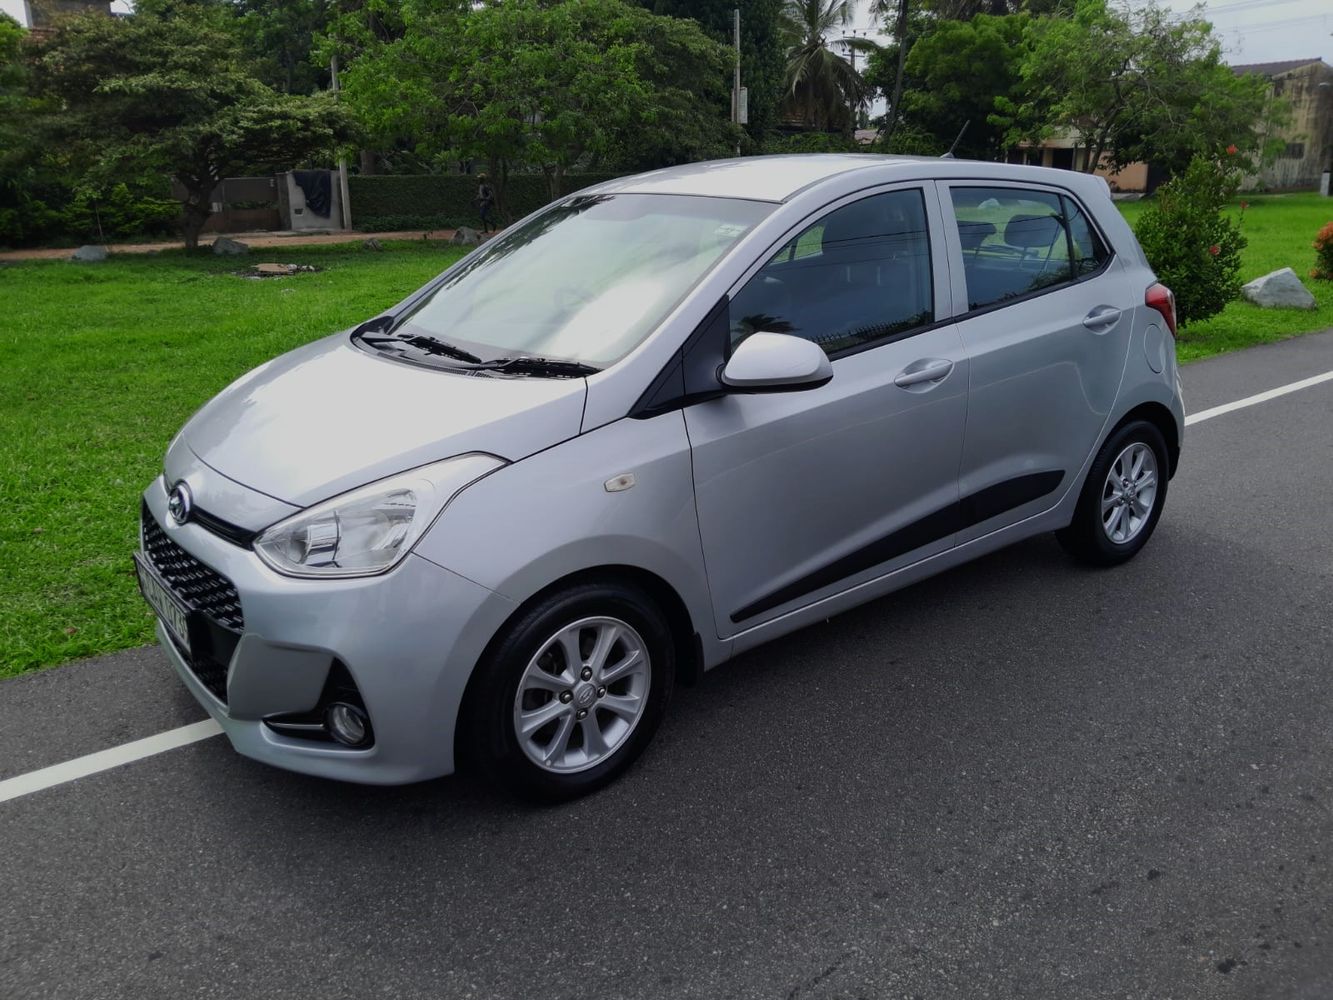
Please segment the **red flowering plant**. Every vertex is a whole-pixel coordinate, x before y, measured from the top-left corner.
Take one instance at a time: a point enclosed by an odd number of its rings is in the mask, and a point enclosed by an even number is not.
[[[1157,277],[1175,292],[1178,319],[1182,326],[1215,315],[1240,294],[1240,252],[1247,244],[1238,224],[1222,211],[1239,186],[1240,174],[1229,148],[1228,156],[1217,159],[1196,155],[1185,170],[1159,187],[1134,229]]]
[[[1329,221],[1320,229],[1314,241],[1313,246],[1316,252],[1316,266],[1311,272],[1312,277],[1324,280],[1333,280],[1333,221]]]

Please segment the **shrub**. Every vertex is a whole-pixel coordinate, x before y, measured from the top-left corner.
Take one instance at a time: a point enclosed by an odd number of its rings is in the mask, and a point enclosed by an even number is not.
[[[1221,213],[1239,183],[1234,171],[1205,157],[1195,156],[1185,171],[1160,187],[1134,229],[1153,271],[1175,294],[1178,319],[1181,325],[1214,316],[1240,294],[1240,254],[1247,242],[1236,223]]]
[[[441,174],[437,175],[359,175],[348,178],[353,222],[357,229],[384,231],[478,226],[480,220],[475,199],[479,181],[475,175]],[[501,195],[503,216],[511,220],[523,217],[550,202],[546,177],[535,174],[509,175]],[[568,193],[611,179],[615,174],[566,174],[564,186]]]
[[[1313,244],[1316,254],[1316,266],[1311,272],[1312,277],[1325,280],[1333,280],[1333,220],[1324,225],[1320,230]]]
[[[923,127],[905,121],[897,126],[888,140],[876,143],[874,151],[902,155],[939,156],[949,148],[932,133]]]
[[[103,191],[79,190],[65,211],[65,231],[68,235],[100,242],[139,237],[169,235],[177,230],[181,211],[179,202],[166,197],[165,183],[160,196],[134,191],[125,183],[118,183]]]
[[[852,152],[866,152],[865,148],[857,145],[853,140],[840,133],[812,132],[798,132],[785,135],[773,135],[765,138],[760,149],[765,154]]]
[[[76,187],[68,178],[34,166],[10,178],[0,177],[0,245],[29,246],[50,243],[96,243],[135,238],[169,235],[179,228],[180,203],[169,198],[165,179],[131,179],[130,183],[118,182],[102,190],[90,187]]]

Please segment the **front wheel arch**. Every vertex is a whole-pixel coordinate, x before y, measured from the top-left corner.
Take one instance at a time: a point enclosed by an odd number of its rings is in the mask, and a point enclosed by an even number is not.
[[[520,603],[491,636],[477,663],[485,663],[514,622],[522,618],[536,605],[556,593],[581,585],[593,583],[622,584],[643,592],[663,613],[670,629],[675,661],[675,683],[692,687],[702,675],[704,663],[701,639],[684,601],[670,584],[655,573],[635,566],[609,564],[576,571],[552,582]],[[470,703],[475,696],[478,674],[475,663],[460,703],[458,715],[460,722],[467,717]],[[467,753],[465,725],[455,725],[454,748],[456,760]]]

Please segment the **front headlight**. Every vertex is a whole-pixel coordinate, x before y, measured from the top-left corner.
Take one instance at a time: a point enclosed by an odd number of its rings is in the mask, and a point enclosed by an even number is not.
[[[467,486],[505,464],[501,458],[476,452],[428,465],[361,487],[316,505],[261,532],[254,544],[256,553],[270,568],[287,575],[318,578],[368,576],[385,572],[400,562],[454,496]]]

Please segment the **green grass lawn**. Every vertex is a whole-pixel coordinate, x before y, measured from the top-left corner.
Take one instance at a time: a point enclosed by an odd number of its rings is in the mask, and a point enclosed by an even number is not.
[[[249,258],[188,257],[182,253],[114,257],[104,264],[82,265],[61,261],[0,265],[0,502],[0,676],[152,641],[151,617],[137,594],[128,554],[137,543],[138,494],[159,473],[168,441],[195,409],[233,379],[270,357],[371,316],[392,304],[453,262],[462,251],[436,244],[390,243],[384,252],[328,246],[256,250]],[[231,273],[254,261],[313,263],[323,271],[254,281]]]
[[[1233,218],[1242,218],[1241,228],[1249,243],[1243,254],[1242,281],[1247,281],[1287,265],[1293,268],[1314,295],[1319,308],[1308,312],[1262,309],[1244,301],[1231,302],[1221,314],[1181,330],[1177,345],[1178,359],[1185,362],[1300,334],[1333,327],[1333,282],[1313,280],[1308,276],[1315,260],[1312,242],[1320,227],[1333,219],[1333,199],[1320,197],[1316,192],[1295,194],[1244,196],[1248,206],[1241,212],[1239,198],[1229,211]],[[1143,201],[1120,203],[1122,212],[1132,225],[1147,205]]]
[[[433,244],[391,243],[383,254],[364,251],[359,246],[265,249],[243,259],[171,254],[117,257],[104,264],[78,265],[63,261],[0,265],[1,342],[4,362],[0,378],[0,676],[152,641],[151,617],[137,593],[128,554],[136,543],[137,495],[159,471],[170,437],[197,407],[243,372],[288,349],[366,318],[410,292],[456,259],[460,251]],[[1305,278],[1314,261],[1310,244],[1319,226],[1333,218],[1333,201],[1303,195],[1250,197],[1244,220],[1246,280],[1287,264]],[[1317,312],[1265,311],[1240,302],[1182,334],[1180,358],[1190,360],[1333,325],[1333,284],[1305,279],[1320,303]],[[315,264],[322,272],[251,281],[232,273],[261,260]],[[1142,202],[1122,205],[1131,222],[1142,209]]]

